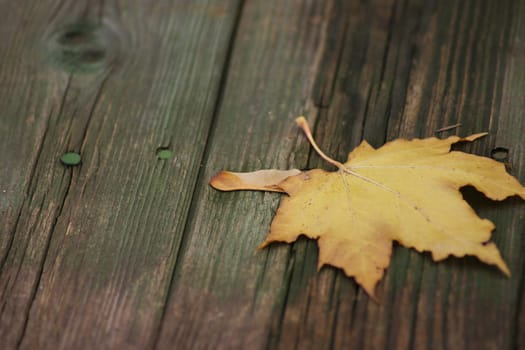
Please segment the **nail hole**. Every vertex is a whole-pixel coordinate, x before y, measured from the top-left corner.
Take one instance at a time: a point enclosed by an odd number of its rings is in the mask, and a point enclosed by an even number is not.
[[[165,160],[169,159],[173,156],[173,152],[170,150],[166,148],[158,148],[157,151],[156,156],[157,154],[157,159],[160,159]]]
[[[491,157],[495,160],[500,161],[502,162],[507,160],[508,158],[509,150],[506,148],[501,147],[497,147],[491,150]]]
[[[75,152],[67,152],[61,156],[60,160],[63,165],[70,166],[75,166],[80,164],[81,162],[81,155]]]

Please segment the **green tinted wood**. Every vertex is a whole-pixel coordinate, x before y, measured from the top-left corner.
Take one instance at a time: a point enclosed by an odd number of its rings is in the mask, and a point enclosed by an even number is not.
[[[438,1],[392,0],[352,1],[206,0],[90,2],[48,0],[16,3],[0,0],[0,83],[0,215],[0,341],[3,349],[170,349],[175,348],[252,349],[516,349],[525,348],[524,255],[523,202],[513,199],[495,204],[469,188],[463,193],[480,215],[496,222],[493,238],[513,273],[510,279],[473,259],[465,258],[433,263],[429,255],[395,246],[391,265],[377,290],[381,303],[375,303],[342,272],[328,267],[317,272],[317,242],[302,238],[292,245],[276,244],[259,252],[254,250],[264,238],[282,195],[257,192],[222,193],[209,188],[207,180],[220,169],[246,171],[264,168],[330,168],[314,154],[293,120],[303,113],[312,124],[317,142],[331,156],[341,161],[364,138],[376,147],[391,139],[434,136],[437,130],[462,124],[438,133],[439,137],[485,131],[490,135],[467,147],[470,152],[497,157],[504,148],[506,166],[524,183],[525,85],[525,3],[521,1]],[[69,170],[60,159],[66,149],[81,155],[82,166]]]
[[[239,1],[165,1],[148,3],[137,0],[121,2],[86,2],[49,0],[12,5],[9,1],[0,1],[0,49],[2,60],[0,75],[2,121],[0,128],[1,163],[0,184],[8,190],[7,195],[0,193],[2,213],[0,243],[0,341],[3,349],[57,349],[150,348],[155,342],[171,277],[212,119],[239,7]],[[73,149],[83,156],[80,171],[64,171],[64,166],[55,157],[66,149]],[[176,162],[159,162],[150,152],[168,143],[182,155]]]

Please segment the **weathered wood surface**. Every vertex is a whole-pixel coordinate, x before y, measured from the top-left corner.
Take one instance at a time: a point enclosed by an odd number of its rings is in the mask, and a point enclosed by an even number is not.
[[[385,277],[378,287],[379,304],[372,301],[342,272],[328,267],[316,272],[316,242],[303,239],[292,245],[274,245],[255,254],[254,249],[263,240],[280,198],[278,194],[247,192],[222,194],[206,186],[210,177],[220,169],[245,171],[263,168],[328,168],[312,151],[293,121],[300,114],[306,115],[323,150],[340,160],[364,138],[376,147],[396,137],[430,137],[441,127],[461,123],[461,127],[440,135],[489,131],[491,135],[469,147],[469,151],[488,156],[495,147],[508,148],[512,174],[525,181],[525,1],[424,1],[394,0],[354,1],[281,0],[73,1],[44,0],[36,2],[0,0],[0,253],[0,348],[5,349],[267,349],[519,349],[525,347],[525,205],[514,198],[496,205],[469,188],[464,193],[480,215],[494,221],[497,227],[493,237],[513,273],[510,279],[472,259],[451,259],[435,265],[428,256],[397,246]],[[68,168],[57,160],[68,150],[82,154],[82,165]],[[157,159],[156,151],[165,147],[174,153],[170,159]]]

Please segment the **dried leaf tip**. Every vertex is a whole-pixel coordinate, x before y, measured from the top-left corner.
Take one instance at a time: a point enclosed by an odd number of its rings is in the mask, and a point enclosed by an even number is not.
[[[488,132],[480,132],[482,133],[478,133],[467,136],[460,139],[460,141],[468,141],[470,142],[486,136],[488,135]]]

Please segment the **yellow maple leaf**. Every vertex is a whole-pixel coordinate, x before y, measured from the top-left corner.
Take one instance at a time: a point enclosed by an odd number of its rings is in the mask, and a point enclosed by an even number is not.
[[[338,167],[338,171],[330,172],[319,169],[301,172],[297,170],[267,170],[249,173],[220,172],[211,181],[211,186],[221,190],[252,189],[285,192],[289,195],[283,199],[271,225],[270,231],[260,249],[274,242],[293,242],[302,234],[317,240],[319,247],[319,268],[326,264],[343,269],[345,274],[352,277],[373,297],[375,288],[389,264],[394,241],[421,252],[431,252],[434,261],[442,260],[451,255],[458,257],[471,255],[488,264],[494,265],[507,275],[511,274],[495,244],[489,241],[494,225],[491,221],[479,218],[459,192],[460,187],[472,185],[490,199],[501,200],[516,194],[525,200],[525,188],[513,177],[506,173],[504,165],[488,158],[450,150],[452,144],[462,141],[472,141],[487,134],[477,134],[464,138],[453,136],[443,140],[434,138],[392,141],[375,150],[365,141],[350,153],[347,161],[343,164],[329,158],[317,147],[304,117],[296,119],[315,149],[324,159]]]

